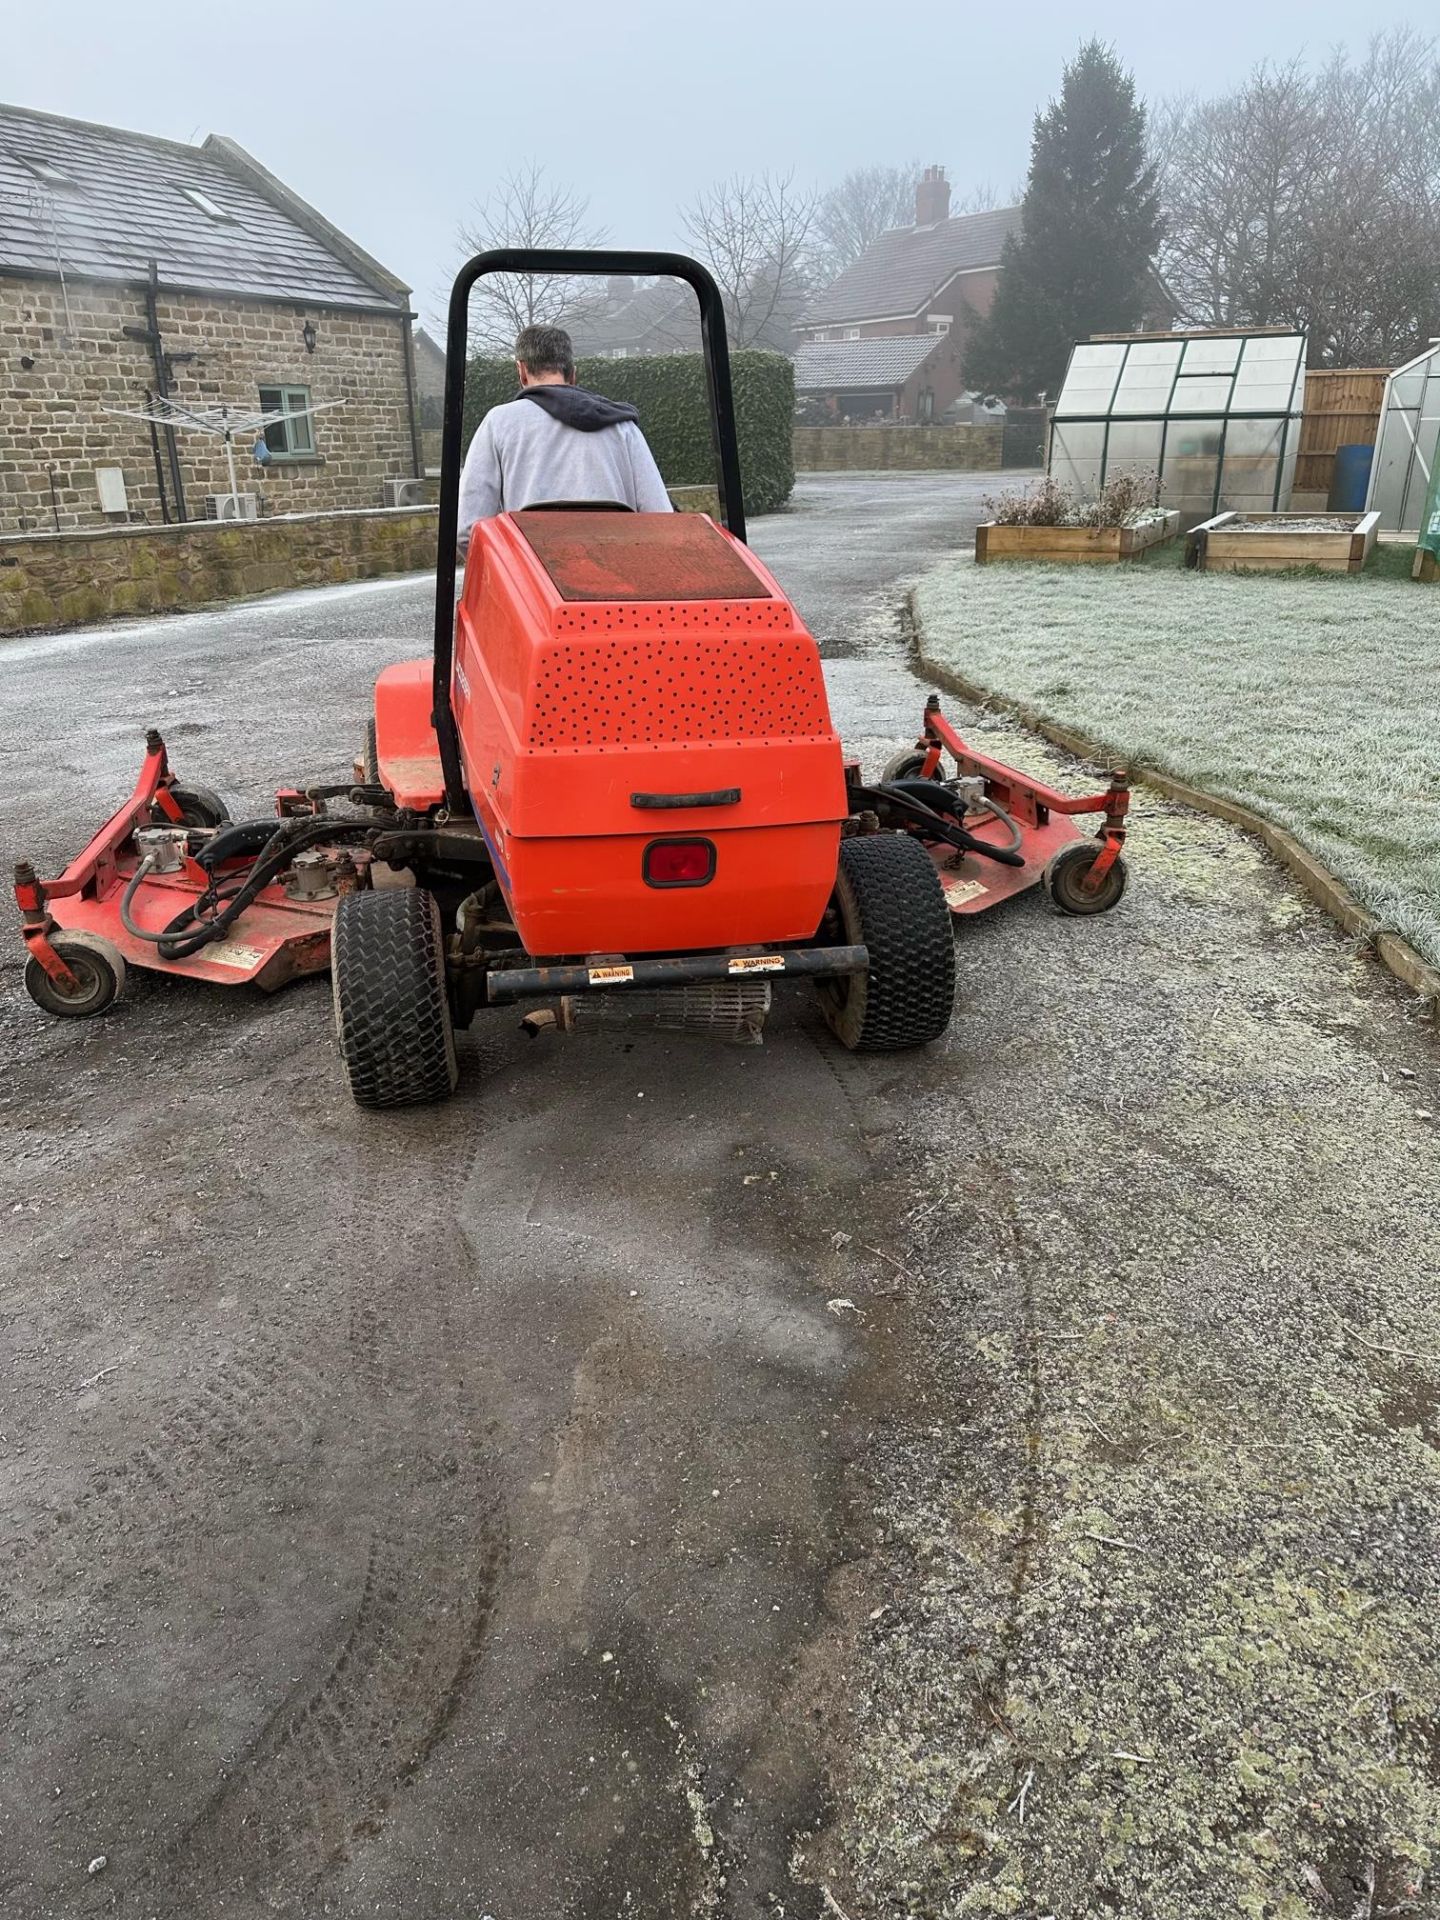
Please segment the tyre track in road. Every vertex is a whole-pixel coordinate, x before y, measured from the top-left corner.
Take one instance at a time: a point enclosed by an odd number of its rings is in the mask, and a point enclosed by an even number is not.
[[[365,1569],[342,1636],[321,1672],[286,1694],[122,1911],[191,1920],[198,1896],[226,1913],[304,1911],[326,1873],[380,1835],[394,1799],[424,1769],[467,1690],[485,1639],[505,1551],[494,1482],[454,1357],[465,1352],[450,1306],[469,1263],[444,1236],[420,1223],[396,1192],[397,1160],[389,1141],[338,1154],[331,1169],[335,1244],[344,1259],[343,1349],[349,1377],[347,1413],[370,1461]],[[400,1218],[417,1278],[434,1274],[433,1324],[421,1339],[397,1298],[392,1251]]]

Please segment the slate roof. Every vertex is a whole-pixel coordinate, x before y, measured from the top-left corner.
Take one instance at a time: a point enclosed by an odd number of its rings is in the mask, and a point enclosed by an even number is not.
[[[926,333],[830,343],[802,343],[795,354],[796,392],[883,389],[901,386],[942,342],[943,336]]]
[[[805,327],[920,314],[953,273],[998,265],[1006,238],[1020,232],[1020,207],[954,216],[929,227],[894,228],[880,235],[865,253],[814,299],[800,322]]]
[[[422,394],[443,397],[446,373],[446,352],[424,328],[416,327],[413,331],[414,352],[417,390]]]
[[[65,272],[77,279],[143,281],[154,258],[162,284],[227,294],[283,298],[332,307],[405,306],[398,284],[376,264],[373,278],[364,271],[365,256],[240,150],[213,135],[200,147],[0,104],[0,271],[56,273],[57,251]],[[200,192],[226,216],[218,220],[187,196],[185,186]]]
[[[623,349],[631,353],[699,352],[700,346],[699,310],[695,296],[688,286],[664,279],[637,286],[617,298],[606,294],[592,301],[583,299],[576,311],[565,320],[578,356],[606,356]]]

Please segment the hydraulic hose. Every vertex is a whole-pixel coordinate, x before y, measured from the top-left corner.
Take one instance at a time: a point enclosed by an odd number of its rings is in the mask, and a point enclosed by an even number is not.
[[[164,932],[151,932],[135,924],[130,913],[131,904],[139,887],[152,869],[154,864],[153,855],[146,855],[141,861],[123,894],[120,907],[120,917],[125,930],[137,939],[158,945],[165,937]]]
[[[129,911],[137,890],[154,866],[152,856],[144,856],[121,898],[121,923],[132,936],[156,945],[161,959],[171,961],[189,957],[223,936],[263,889],[282,872],[307,845],[376,833],[374,823],[337,821],[321,816],[281,821],[243,876],[228,876],[223,882],[216,880],[157,933],[136,926]]]
[[[1010,845],[1005,851],[1013,853],[1019,850],[1023,837],[1023,830],[1017,821],[997,802],[987,796],[984,811],[989,812],[1006,825],[1010,835]]]

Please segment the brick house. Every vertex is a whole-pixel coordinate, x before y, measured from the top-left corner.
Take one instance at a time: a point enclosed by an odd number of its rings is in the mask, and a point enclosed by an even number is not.
[[[105,409],[145,407],[158,394],[185,405],[285,412],[264,434],[272,457],[263,467],[247,445],[237,448],[238,485],[268,514],[383,505],[383,481],[422,473],[409,290],[232,141],[212,134],[198,147],[0,105],[0,531],[18,532],[205,518],[208,499],[228,491],[224,444],[204,433],[152,427]]]
[[[1020,232],[1021,210],[1017,207],[956,216],[949,215],[950,187],[941,167],[928,167],[917,185],[914,224],[882,233],[860,257],[810,303],[800,322],[801,343],[796,354],[797,394],[821,400],[835,418],[938,419],[965,394],[960,368],[966,329],[972,317],[987,312],[997,287],[1004,242]]]
[[[607,278],[603,294],[582,298],[575,312],[565,319],[578,357],[620,358],[700,352],[699,310],[694,293],[685,283],[667,279],[638,281],[628,276],[614,275]]]

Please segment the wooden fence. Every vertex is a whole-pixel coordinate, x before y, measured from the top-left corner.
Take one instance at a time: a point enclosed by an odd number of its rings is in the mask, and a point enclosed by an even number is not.
[[[1303,421],[1294,484],[1295,492],[1329,494],[1336,448],[1346,444],[1375,444],[1388,369],[1313,369],[1306,372]]]

